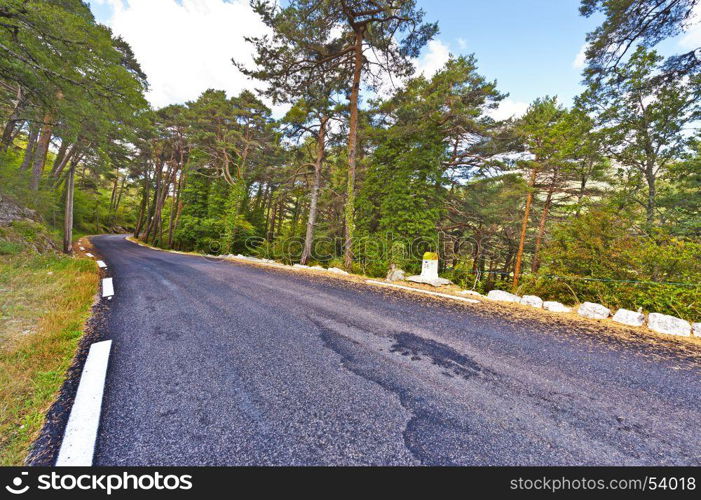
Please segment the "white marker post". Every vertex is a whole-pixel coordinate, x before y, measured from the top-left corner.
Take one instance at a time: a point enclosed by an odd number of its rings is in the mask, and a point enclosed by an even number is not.
[[[92,466],[95,446],[100,418],[103,395],[110,350],[112,340],[94,343],[91,347],[84,366],[73,406],[71,411],[55,466]]]
[[[86,253],[85,255],[88,257],[92,258],[94,257],[92,253]]]
[[[97,263],[98,267],[102,269],[106,268],[107,266],[104,261],[100,260],[98,260]]]
[[[423,257],[421,276],[412,276],[406,279],[413,282],[428,284],[435,286],[439,286],[451,284],[451,281],[438,276],[438,254],[431,252],[426,252]]]

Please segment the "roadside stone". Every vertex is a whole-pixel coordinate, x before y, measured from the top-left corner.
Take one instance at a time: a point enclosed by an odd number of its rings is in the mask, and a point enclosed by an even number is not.
[[[500,301],[516,303],[520,303],[521,298],[519,296],[500,290],[493,290],[488,293],[487,297],[490,299]]]
[[[345,275],[349,275],[349,273],[344,270],[334,267],[330,268],[328,268],[327,271],[338,274]]]
[[[673,316],[656,313],[650,313],[648,316],[648,328],[659,333],[682,336],[691,336],[691,324],[684,320]]]
[[[310,267],[305,265],[299,264],[295,264],[291,267],[301,269],[310,269]]]
[[[626,309],[619,309],[615,314],[612,319],[615,322],[626,325],[638,327],[643,325],[645,320],[645,315],[641,312],[628,310]]]
[[[418,283],[427,284],[437,287],[447,285],[452,283],[450,280],[438,277],[437,278],[429,277],[425,277],[420,275],[418,276],[412,276],[406,279],[409,281]]]
[[[483,297],[483,295],[473,290],[463,290],[458,293],[465,295],[470,295],[479,297]]]
[[[571,308],[566,306],[559,302],[555,301],[545,301],[543,304],[543,308],[548,311],[553,312],[562,313],[566,313],[571,312]]]
[[[578,314],[584,317],[595,319],[605,319],[609,317],[611,313],[610,309],[609,309],[602,305],[596,303],[586,302],[581,304],[578,310]]]
[[[521,298],[520,302],[521,304],[537,308],[543,308],[543,301],[540,297],[532,295],[526,295]]]
[[[387,281],[402,281],[406,279],[406,272],[392,264],[390,268],[386,277]]]

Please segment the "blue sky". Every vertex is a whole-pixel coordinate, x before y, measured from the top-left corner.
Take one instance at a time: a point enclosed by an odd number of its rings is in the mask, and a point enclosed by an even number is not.
[[[586,34],[600,22],[600,18],[583,18],[578,13],[579,0],[418,0],[429,21],[439,21],[440,34],[425,49],[417,64],[418,70],[430,75],[444,63],[449,53],[458,54],[476,53],[482,75],[498,81],[499,90],[511,94],[500,110],[500,118],[522,113],[535,98],[555,94],[567,105],[579,93],[583,61],[575,62],[584,45]],[[232,94],[257,86],[236,71],[230,61],[232,57],[245,61],[250,57],[250,46],[243,41],[243,35],[261,34],[264,28],[245,0],[90,0],[92,10],[99,21],[109,26],[131,44],[151,83],[150,100],[155,107],[194,99],[206,88],[220,88]],[[665,42],[664,46],[671,51],[678,51],[681,42],[677,39]],[[701,43],[701,30],[695,30],[688,43]]]
[[[580,91],[581,69],[572,65],[585,40],[586,33],[596,26],[596,20],[581,17],[578,12],[579,0],[422,0],[421,4],[429,20],[438,20],[440,32],[437,38],[447,44],[453,53],[475,53],[478,59],[481,72],[489,78],[496,78],[501,90],[508,92],[514,101],[529,102],[537,97],[545,95],[559,95],[566,103]]]

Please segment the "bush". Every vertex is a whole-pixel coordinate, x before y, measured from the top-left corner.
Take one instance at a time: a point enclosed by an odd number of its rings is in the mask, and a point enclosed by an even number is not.
[[[557,300],[567,303],[589,301],[598,302],[612,308],[643,309],[647,311],[671,314],[690,320],[701,321],[701,243],[676,238],[662,230],[644,232],[634,225],[633,219],[624,214],[599,208],[562,224],[555,229],[552,239],[543,252],[544,267],[537,275],[525,276],[518,292],[536,294],[547,300]]]

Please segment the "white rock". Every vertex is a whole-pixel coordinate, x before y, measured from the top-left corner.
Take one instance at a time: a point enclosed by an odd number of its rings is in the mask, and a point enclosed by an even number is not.
[[[327,270],[324,267],[317,265],[313,266],[310,268],[317,270]]]
[[[595,319],[607,319],[610,315],[610,310],[603,305],[589,302],[586,302],[579,306],[578,314],[585,317]]]
[[[418,283],[428,284],[436,287],[441,286],[447,285],[452,283],[450,280],[438,277],[439,278],[428,277],[419,275],[417,276],[413,276],[406,278],[409,282],[410,281]]]
[[[470,295],[474,296],[483,297],[483,295],[473,290],[464,290],[459,292],[459,293],[465,295]]]
[[[521,304],[537,308],[543,308],[543,301],[540,297],[532,295],[526,295],[521,298],[520,302]]]
[[[334,267],[327,269],[327,271],[338,274],[345,275],[349,275],[349,273],[344,270]]]
[[[519,296],[500,290],[493,290],[488,293],[487,298],[500,301],[519,303],[521,299]]]
[[[701,337],[701,323],[693,323],[692,326],[692,333],[694,336]]]
[[[566,306],[561,303],[554,301],[546,301],[542,304],[544,309],[552,312],[563,313],[571,312],[571,308]]]
[[[673,316],[656,313],[650,313],[648,316],[648,328],[659,333],[682,336],[691,336],[691,324],[684,320]]]
[[[645,318],[642,312],[633,311],[625,309],[619,309],[612,318],[614,322],[615,322],[630,326],[643,326]]]
[[[393,265],[388,272],[386,279],[389,281],[402,281],[406,279],[406,274],[402,269],[398,268]]]
[[[310,269],[310,267],[305,265],[299,264],[295,264],[291,267],[301,269]]]

